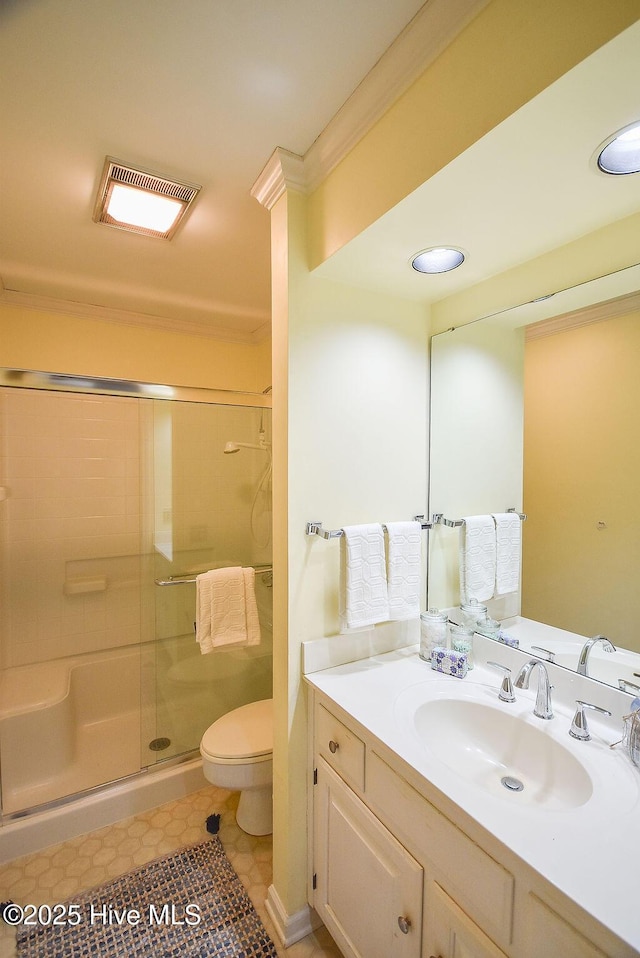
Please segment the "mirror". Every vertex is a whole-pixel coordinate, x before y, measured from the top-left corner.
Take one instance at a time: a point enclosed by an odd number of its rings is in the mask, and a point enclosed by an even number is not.
[[[512,506],[528,516],[522,527],[522,563],[521,592],[488,602],[490,614],[508,627],[521,616],[561,631],[537,630],[532,638],[520,624],[521,648],[554,647],[557,663],[575,669],[585,638],[601,633],[609,637],[618,651],[611,655],[600,642],[590,652],[588,675],[617,686],[619,677],[640,686],[640,591],[636,585],[640,566],[640,498],[637,493],[640,470],[640,378],[637,371],[640,340],[640,266],[635,266],[558,293],[542,302],[525,304],[434,336],[431,342],[431,409],[430,510],[453,520],[466,515],[501,512]],[[438,525],[430,535],[428,605],[448,609],[459,605],[458,530]]]

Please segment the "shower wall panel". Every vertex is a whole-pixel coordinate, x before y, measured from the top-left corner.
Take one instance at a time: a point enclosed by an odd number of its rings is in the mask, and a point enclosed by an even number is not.
[[[6,668],[140,642],[141,635],[140,558],[142,550],[141,487],[140,400],[117,397],[78,395],[53,392],[2,388],[2,484],[6,492],[3,526],[3,605],[0,665]]]

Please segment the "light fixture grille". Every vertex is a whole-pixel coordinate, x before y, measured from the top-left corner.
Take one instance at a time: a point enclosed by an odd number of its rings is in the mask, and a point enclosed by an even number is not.
[[[106,157],[105,163],[94,210],[94,221],[126,231],[161,238],[171,239],[201,188],[199,185],[173,180],[151,171],[130,166],[112,157]],[[165,232],[120,222],[107,213],[106,208],[114,184],[120,184],[142,190],[179,201],[183,206],[182,211],[173,226]]]
[[[120,183],[180,200],[187,203],[191,201],[198,193],[199,187],[192,186],[169,180],[138,170],[119,165],[111,165],[110,178]]]

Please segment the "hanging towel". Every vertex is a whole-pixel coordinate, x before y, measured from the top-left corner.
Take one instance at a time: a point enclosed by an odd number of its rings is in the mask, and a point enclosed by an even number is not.
[[[384,533],[380,523],[344,527],[341,542],[341,567],[340,612],[341,630],[364,628],[389,619],[389,612],[384,541]]]
[[[482,602],[492,598],[494,594],[496,577],[496,528],[493,516],[489,515],[465,517],[460,536],[460,593],[462,603],[473,599]]]
[[[496,530],[496,575],[495,592],[496,596],[518,591],[520,582],[521,542],[521,520],[517,513],[494,514]]]
[[[422,546],[421,523],[414,521],[386,523],[388,542],[388,570],[387,574],[389,615],[390,620],[402,620],[420,615],[421,558]]]
[[[241,645],[249,646],[259,644],[261,636],[254,588],[255,570],[251,568],[227,567],[206,572],[196,577],[196,635],[202,654],[210,652],[217,648]]]

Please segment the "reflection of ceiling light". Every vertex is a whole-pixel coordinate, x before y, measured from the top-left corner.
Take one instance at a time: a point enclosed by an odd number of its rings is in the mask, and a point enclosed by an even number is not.
[[[200,190],[200,186],[173,180],[147,170],[133,168],[107,156],[94,211],[94,220],[117,228],[147,235],[170,239]]]
[[[415,255],[411,262],[412,267],[418,272],[435,274],[453,270],[459,266],[464,262],[465,256],[461,250],[450,247],[434,247],[422,251]]]
[[[617,175],[621,175],[640,172],[640,121],[636,121],[620,130],[609,138],[599,147],[597,163],[599,168],[602,172]]]

